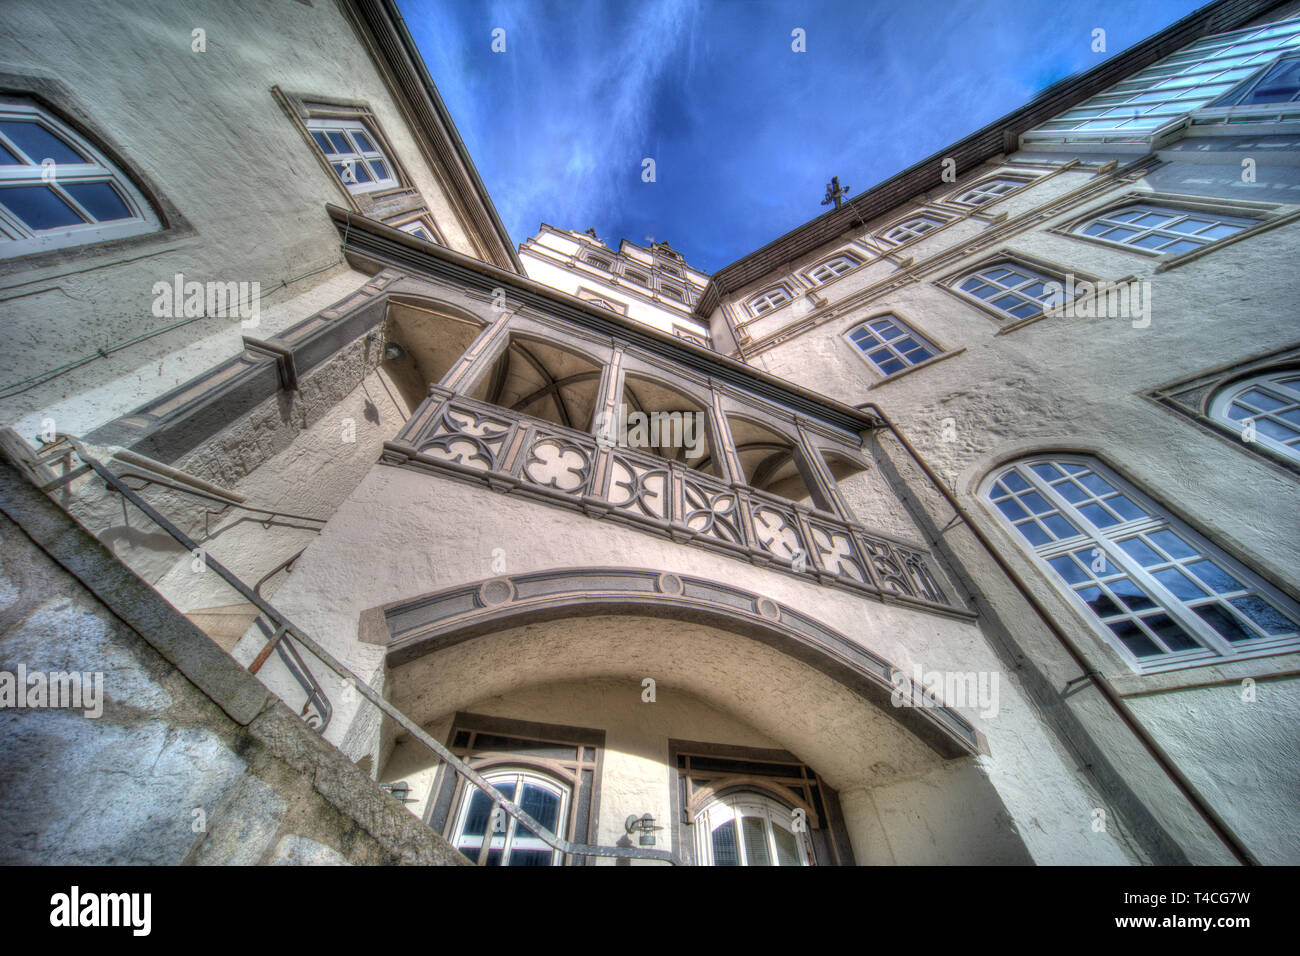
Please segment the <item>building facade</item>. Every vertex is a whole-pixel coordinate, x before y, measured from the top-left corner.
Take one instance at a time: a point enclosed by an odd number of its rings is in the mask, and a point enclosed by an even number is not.
[[[35,542],[30,561],[54,560],[167,661],[233,719],[229,682],[255,674],[347,770],[308,774],[317,795],[346,816],[364,796],[421,821],[432,847],[418,860],[518,865],[676,862],[696,865],[1293,863],[1300,859],[1297,497],[1300,363],[1289,262],[1300,239],[1299,4],[1222,0],[710,276],[665,242],[605,244],[593,234],[546,226],[515,250],[394,5],[383,0],[209,6],[193,24],[162,3],[134,0],[114,25],[85,16],[50,32],[48,4],[12,3],[0,57],[0,292],[16,346],[5,359],[6,534]],[[157,861],[373,859],[233,742],[145,693],[114,638],[65,650],[80,604],[36,593],[21,568],[5,572],[23,610],[0,639],[0,667],[105,673],[103,716],[70,723],[21,707],[2,760],[23,797],[0,810],[5,860],[74,853],[62,834],[76,807],[47,800],[50,748],[139,757],[139,727],[198,733],[220,762],[181,752],[169,772],[189,782],[166,812]],[[278,787],[286,808],[238,858],[226,830],[190,830],[192,811],[239,823],[249,787]],[[151,770],[124,782],[108,770],[86,774],[80,800],[153,812]],[[33,503],[36,493],[87,536],[74,561]],[[124,566],[150,586],[124,610],[100,582]],[[76,859],[116,860],[111,833]],[[141,59],[140,25],[166,49]]]

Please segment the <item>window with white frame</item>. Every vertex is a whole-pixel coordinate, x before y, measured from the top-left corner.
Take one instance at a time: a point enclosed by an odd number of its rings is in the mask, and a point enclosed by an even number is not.
[[[861,261],[847,254],[839,254],[815,266],[807,272],[808,278],[815,283],[822,284],[848,272],[861,263]]]
[[[1001,469],[985,481],[983,495],[1101,633],[1137,671],[1149,671],[1270,653],[1295,647],[1300,639],[1300,608],[1093,459],[1077,455],[1024,459]]]
[[[503,810],[485,793],[468,784],[463,792],[452,841],[456,848],[478,864],[490,866],[549,866],[562,864],[564,856],[529,831],[519,826],[518,821]],[[483,774],[484,778],[507,799],[516,803],[543,827],[557,835],[565,835],[570,794],[568,787],[549,777],[527,769],[508,769]]]
[[[661,283],[660,292],[664,295],[679,302],[686,302],[686,297],[685,291],[680,287],[667,283]]]
[[[1159,254],[1182,254],[1235,234],[1256,224],[1256,220],[1218,215],[1213,213],[1192,212],[1149,204],[1135,204],[1108,212],[1079,227],[1075,232],[1101,240],[1142,249]]]
[[[695,816],[697,863],[710,866],[809,866],[810,852],[803,832],[795,832],[792,809],[766,796],[750,791],[743,791],[726,795],[709,803]]]
[[[967,205],[976,206],[982,205],[1002,197],[1024,185],[1024,181],[1007,178],[996,178],[979,184],[962,193],[956,198],[957,202]]]
[[[1300,371],[1293,369],[1253,377],[1222,389],[1210,400],[1209,417],[1241,434],[1253,431],[1253,440],[1295,461],[1300,461]]]
[[[587,264],[607,272],[612,272],[613,266],[612,261],[599,256],[588,254],[584,260]]]
[[[636,270],[629,269],[624,271],[624,277],[629,280],[638,284],[645,286],[649,286],[649,280],[647,275]]]
[[[849,339],[882,374],[889,375],[919,363],[939,354],[939,350],[893,315],[888,315],[869,320],[852,329],[848,334]]]
[[[351,192],[362,193],[398,186],[392,164],[377,144],[375,134],[362,122],[353,120],[311,119],[306,123],[310,134],[346,188]]]
[[[429,227],[420,219],[416,219],[396,227],[401,230],[429,242],[435,243],[438,241],[433,234]]]
[[[777,307],[790,300],[790,294],[784,286],[775,286],[749,299],[748,306],[753,315],[760,315]]]
[[[991,309],[1016,319],[1028,318],[1058,304],[1062,290],[1057,280],[1017,263],[1003,262],[990,266],[986,266],[959,281],[955,286],[960,292],[980,300]]]
[[[945,220],[929,215],[921,215],[910,219],[893,227],[882,234],[881,238],[890,243],[897,245],[919,237],[943,224]]]
[[[157,231],[161,224],[153,209],[128,179],[100,152],[75,131],[31,99],[20,97],[0,97],[0,257],[8,258],[45,250],[103,241]]]

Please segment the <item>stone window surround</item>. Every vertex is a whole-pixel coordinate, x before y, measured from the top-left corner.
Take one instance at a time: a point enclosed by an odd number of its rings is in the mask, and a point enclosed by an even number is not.
[[[596,845],[606,732],[600,730],[483,715],[457,711],[444,744],[462,759],[466,759],[466,748],[454,746],[459,733],[485,734],[569,745],[578,748],[578,760],[566,761],[495,752],[470,757],[467,761],[479,773],[515,768],[534,771],[562,782],[570,791],[568,832],[559,835],[574,842]],[[471,785],[452,769],[444,765],[439,767],[432,784],[424,818],[426,824],[450,841],[461,802],[469,792]],[[591,773],[590,795],[584,799],[581,794],[584,773]],[[595,865],[595,858],[585,857],[583,865]],[[584,750],[594,750],[592,758],[586,758]],[[564,865],[573,865],[569,858]]]
[[[812,770],[787,751],[671,739],[668,743],[668,762],[672,815],[668,829],[671,835],[673,852],[688,865],[695,865],[695,816],[709,800],[739,791],[757,792],[788,807],[804,810],[808,824],[808,837],[814,865],[855,865],[837,794]],[[717,765],[735,764],[735,775],[720,776],[716,783],[693,794],[689,793],[689,770],[680,764],[689,763],[691,757],[702,757]],[[782,776],[803,778],[809,782],[796,790],[777,781]],[[754,764],[771,766],[770,773],[757,770]],[[720,771],[708,771],[708,777],[718,776]]]
[[[272,95],[299,131],[313,156],[349,208],[369,218],[387,222],[406,215],[432,217],[426,202],[414,184],[399,154],[393,147],[369,104],[361,101],[303,94],[286,91],[277,85],[271,88]],[[371,137],[392,169],[396,185],[368,192],[353,192],[343,183],[312,137],[307,122],[315,119],[333,119],[360,123]]]
[[[946,357],[965,351],[964,347],[955,352],[895,309],[876,312],[860,318],[856,316],[838,335],[856,356],[865,363],[876,379],[868,384],[868,389],[883,384],[916,369],[926,366]],[[904,329],[922,339],[937,350],[935,355],[887,375],[877,368],[866,355],[865,351],[854,343],[850,336],[852,331],[869,322],[886,317],[894,319],[901,323]]]
[[[1238,430],[1230,427],[1209,415],[1209,405],[1216,395],[1233,384],[1256,376],[1295,369],[1300,371],[1300,343],[1215,367],[1204,372],[1167,383],[1144,393],[1144,398],[1167,411],[1193,423],[1206,433],[1244,453],[1252,455],[1270,467],[1300,478],[1300,464],[1260,442],[1248,443],[1241,441]]]
[[[1132,275],[1120,279],[1110,280],[1063,265],[1058,262],[1019,252],[1007,246],[1002,246],[975,261],[965,263],[958,269],[944,274],[931,282],[931,286],[940,289],[979,311],[999,327],[997,334],[1007,334],[1048,317],[1046,310],[1020,319],[1014,319],[983,301],[956,288],[960,283],[978,272],[1004,262],[1040,273],[1055,281],[1063,283],[1067,275],[1073,275],[1076,279],[1095,284],[1103,282],[1121,284],[1135,279]]]
[[[159,229],[139,235],[111,238],[98,242],[38,251],[4,260],[7,271],[12,273],[72,263],[78,272],[94,266],[84,262],[89,256],[119,257],[127,252],[137,252],[152,246],[160,247],[197,234],[178,209],[136,165],[111,136],[98,129],[89,110],[82,107],[70,88],[58,80],[41,76],[0,72],[0,91],[10,95],[29,97],[65,124],[110,160],[118,171],[152,207],[159,220]]]
[[[1003,173],[999,171],[981,178],[969,184],[958,188],[947,195],[943,201],[950,204],[957,209],[963,209],[969,212],[982,211],[1011,197],[1021,194],[1025,189],[1038,181],[1036,177],[1031,177],[1021,173]],[[958,197],[997,181],[1014,182],[1018,184],[1015,188],[979,204],[963,203]]]
[[[973,514],[993,537],[1003,542],[1002,549],[1028,579],[1041,575],[1049,584],[1051,579],[978,491],[989,477],[1013,462],[1026,458],[1061,454],[1091,457],[1123,477],[1126,483],[1145,496],[1157,502],[1168,513],[1201,536],[1215,542],[1217,548],[1291,599],[1300,601],[1300,595],[1283,583],[1285,577],[1279,568],[1266,566],[1244,554],[1231,540],[1215,534],[1181,510],[1173,498],[1162,498],[1141,475],[1120,468],[1105,447],[1075,442],[1066,444],[1026,440],[982,457],[965,468],[959,482],[961,493],[979,500],[979,514]],[[1136,674],[1119,654],[1076,609],[1060,589],[1053,584],[1042,591],[1054,619],[1063,626],[1083,649],[1090,665],[1100,671],[1125,698],[1190,688],[1237,684],[1247,678],[1265,680],[1300,674],[1300,652],[1281,652],[1274,655],[1233,660],[1211,659],[1185,668]]]
[[[744,306],[748,313],[751,321],[768,317],[793,303],[800,296],[795,290],[793,283],[785,279],[772,283],[767,284],[759,291],[747,295],[744,300]],[[766,297],[779,290],[786,294],[786,299],[769,305],[765,310],[758,311],[754,304],[755,300]]]
[[[801,281],[807,289],[824,289],[840,279],[854,273],[871,261],[868,257],[851,248],[845,246],[828,255],[820,257],[811,265],[796,272],[795,277]],[[811,274],[813,270],[838,258],[845,258],[851,262],[850,268],[834,275],[830,278],[820,282],[811,278]]]
[[[417,222],[429,232],[435,242],[441,245],[446,245],[445,239],[437,228],[430,213],[427,209],[418,209],[402,213],[385,220],[385,224],[404,231],[408,231],[405,227]]]
[[[1164,272],[1271,229],[1300,219],[1300,208],[1277,203],[1213,198],[1139,190],[1129,190],[1118,196],[1112,196],[1088,209],[1048,228],[1048,233],[1134,255],[1146,260],[1157,260],[1155,272]],[[1256,224],[1235,234],[1178,255],[1163,254],[1082,234],[1078,230],[1105,213],[1136,204],[1162,206],[1193,213],[1215,214],[1255,220]]]
[[[1055,589],[1061,592],[1074,614],[1081,617],[1120,662],[1123,673],[1145,675],[1300,653],[1300,638],[1290,637],[1285,644],[1229,654],[1215,646],[1233,647],[1226,637],[1196,637],[1204,653],[1193,659],[1178,659],[1176,650],[1144,661],[1124,651],[1099,616],[1082,611],[1070,587],[1047,562],[1040,552],[1085,547],[1100,547],[1102,542],[1111,544],[1134,533],[1132,526],[1139,532],[1167,529],[1185,538],[1201,557],[1220,562],[1227,557],[1227,572],[1245,581],[1247,590],[1278,603],[1284,614],[1296,617],[1295,609],[1285,606],[1294,599],[1283,589],[1275,587],[1250,562],[1239,560],[1210,537],[1175,514],[1159,496],[1153,496],[1132,482],[1122,469],[1118,469],[1094,455],[1057,452],[1007,458],[988,472],[978,486],[978,497],[985,511],[1003,528],[1021,553],[1028,555]],[[1040,461],[1077,461],[1091,468],[1100,467],[1099,476],[1148,513],[1149,517],[1127,520],[1096,533],[1087,530],[1072,509],[1060,512],[1083,530],[1080,537],[1059,540],[1040,546],[1030,544],[1011,528],[1010,522],[990,500],[991,485],[1011,466]],[[1103,549],[1116,569],[1141,586],[1165,614],[1176,619],[1176,612],[1195,617],[1178,598],[1167,604],[1149,586],[1149,573],[1126,557],[1121,559],[1114,547]],[[1032,487],[1040,492],[1036,479]]]
[[[22,162],[16,154],[0,168],[7,185],[41,191],[58,197],[56,204],[74,212],[75,223],[42,228],[31,223],[14,208],[9,208],[0,237],[0,252],[5,260],[61,248],[76,247],[160,231],[162,223],[153,207],[129,177],[120,170],[114,158],[100,150],[45,105],[29,97],[0,94],[0,113],[21,126],[34,126],[48,135],[76,158],[76,163],[60,164],[46,171],[41,162],[55,162],[38,154],[28,154],[28,162]],[[88,198],[83,205],[74,191],[80,187],[106,186],[127,216],[102,218],[92,210]],[[22,154],[32,148],[15,142],[11,144]],[[55,170],[59,174],[46,183],[47,172]]]

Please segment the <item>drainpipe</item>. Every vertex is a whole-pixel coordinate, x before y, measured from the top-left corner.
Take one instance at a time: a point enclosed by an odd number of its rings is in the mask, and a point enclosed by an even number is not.
[[[998,566],[1091,682],[1100,692],[1117,715],[1142,744],[1152,758],[1209,827],[1242,865],[1259,865],[1258,861],[1181,771],[1167,752],[1139,721],[1105,676],[1095,669],[1075,642],[1057,623],[1014,568],[1006,561],[940,478],[879,406],[872,403],[863,403],[855,407],[875,414],[892,434]]]

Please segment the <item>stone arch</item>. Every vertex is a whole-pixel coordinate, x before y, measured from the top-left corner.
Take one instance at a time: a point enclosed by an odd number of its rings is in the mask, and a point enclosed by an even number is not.
[[[393,699],[419,721],[519,683],[603,676],[640,678],[651,668],[708,699],[718,695],[726,706],[766,713],[785,697],[779,709],[821,708],[817,696],[835,695],[856,714],[860,728],[841,726],[837,734],[875,733],[901,751],[917,766],[988,751],[983,736],[957,712],[945,706],[923,706],[921,694],[894,665],[802,612],[735,586],[702,578],[634,568],[566,568],[471,582],[363,612],[360,639],[386,647]],[[713,673],[726,676],[735,685],[721,694],[690,660],[710,660]],[[757,702],[750,692],[768,681],[778,690]],[[452,683],[438,668],[468,668]],[[633,635],[626,640],[601,638],[603,633]],[[464,698],[435,700],[439,692]],[[845,724],[828,709],[825,719]]]

